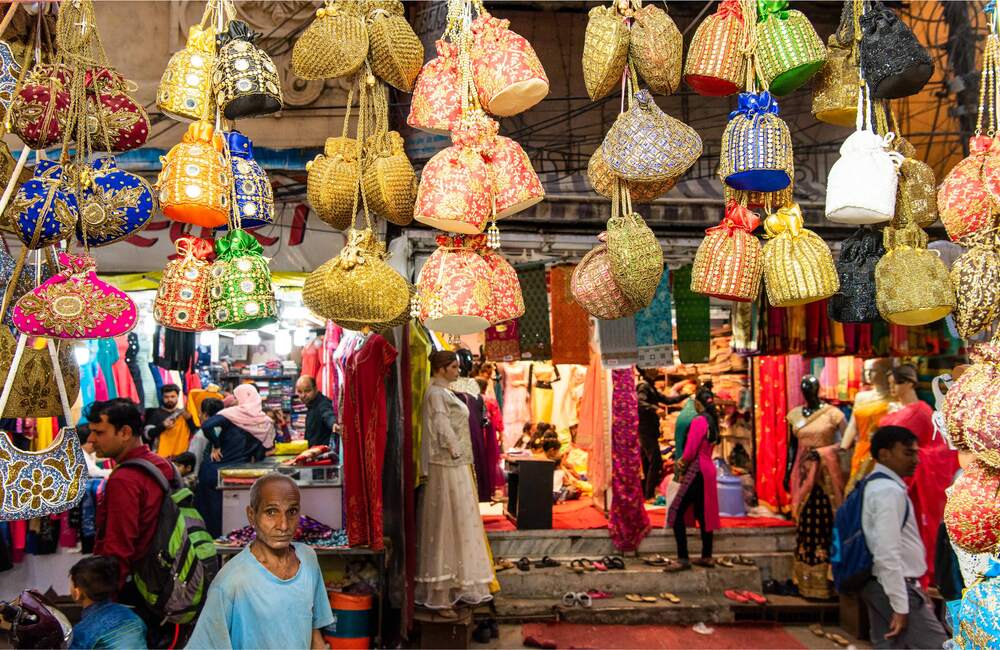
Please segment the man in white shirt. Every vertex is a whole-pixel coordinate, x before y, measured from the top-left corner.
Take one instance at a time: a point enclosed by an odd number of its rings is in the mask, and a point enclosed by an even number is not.
[[[862,525],[866,542],[873,557],[872,576],[862,590],[861,595],[867,606],[871,625],[870,635],[874,648],[941,648],[949,637],[930,606],[930,600],[918,582],[926,572],[925,552],[903,478],[913,475],[918,463],[918,438],[907,428],[887,425],[878,429],[871,438],[871,453],[876,462],[872,475],[883,474],[889,478],[870,481],[865,487],[862,515]]]

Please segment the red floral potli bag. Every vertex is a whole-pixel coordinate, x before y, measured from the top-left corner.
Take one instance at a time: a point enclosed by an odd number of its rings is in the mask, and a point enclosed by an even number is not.
[[[734,301],[749,302],[759,297],[763,268],[762,247],[760,242],[752,233],[760,223],[758,216],[740,204],[731,201],[727,206],[725,217],[719,225],[706,230],[706,236],[697,250],[692,271],[691,288],[692,292]]]
[[[438,55],[426,63],[422,68],[415,83],[407,123],[411,127],[430,132],[444,134],[456,128],[461,115],[460,78],[458,63],[458,46],[442,37],[435,44]]]
[[[153,309],[154,320],[169,329],[185,331],[203,331],[211,329],[209,296],[211,263],[210,259],[214,254],[214,246],[211,241],[193,236],[185,236],[179,238],[175,243],[178,258],[168,263],[163,272]]]
[[[471,60],[473,77],[480,101],[485,109],[494,115],[503,116],[515,115],[529,109],[543,99],[549,92],[549,81],[540,61],[530,43],[523,37],[509,29],[510,20],[494,18],[483,7],[481,0],[474,0],[473,5],[480,14],[472,23],[471,30],[473,39]]]
[[[481,242],[478,237],[439,235],[436,240],[438,247],[421,269],[417,282],[420,297],[419,316],[427,327],[436,331],[458,336],[480,332],[491,325],[490,316],[494,316],[494,308],[491,303],[494,296],[490,281],[492,274],[490,267],[476,248]]]
[[[93,139],[99,151],[102,147],[107,151],[118,152],[127,151],[141,147],[147,141],[149,130],[149,120],[145,109],[128,94],[136,90],[135,84],[128,81],[114,69],[106,67],[97,67],[87,72],[86,85],[88,92],[88,112],[94,116],[93,129]]]

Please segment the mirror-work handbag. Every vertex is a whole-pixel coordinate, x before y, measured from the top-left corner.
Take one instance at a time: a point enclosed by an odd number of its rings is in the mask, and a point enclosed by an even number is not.
[[[186,45],[172,56],[163,73],[157,93],[157,106],[166,114],[176,119],[187,120],[205,119],[211,116],[214,98],[212,91],[212,73],[215,61],[215,31],[211,26],[194,25],[189,28],[189,33]]]
[[[758,21],[756,27],[756,48],[754,53],[756,70],[764,85],[773,95],[784,96],[805,84],[825,63],[826,50],[821,39],[806,16],[797,10],[789,10],[787,1],[759,2]]]
[[[244,21],[230,21],[227,31],[217,36],[218,54],[213,74],[213,86],[216,102],[227,119],[232,120],[274,113],[282,108],[282,94],[277,68],[268,54],[253,44],[257,36]]]
[[[876,302],[875,268],[878,262],[885,253],[882,232],[863,225],[843,241],[836,265],[840,286],[838,292],[829,298],[828,312],[830,319],[844,323],[859,323],[872,322],[880,318]]]
[[[751,93],[740,93],[738,109],[730,113],[729,122],[723,134],[721,147],[722,151],[719,173],[725,184],[734,189],[746,191],[771,192],[782,190],[791,184],[794,172],[791,136],[788,127],[779,116],[778,102],[766,91],[759,94]]]
[[[216,260],[211,269],[210,295],[211,322],[214,329],[254,329],[275,321],[277,314],[277,304],[271,280],[271,275],[267,260],[263,255],[263,247],[251,234],[240,229],[233,229],[216,241]]]
[[[927,249],[928,235],[913,223],[907,223],[901,228],[887,227],[884,232],[885,254],[876,266],[876,298],[879,311],[885,320],[894,324],[912,326],[928,324],[945,317],[955,308],[956,300],[948,270],[938,255]]]
[[[231,204],[231,220],[237,227],[248,230],[274,223],[274,203],[272,186],[266,173],[254,158],[252,142],[248,137],[237,131],[232,131],[225,134],[233,183],[233,198]]]
[[[180,143],[174,146],[161,161],[163,165],[156,184],[163,214],[172,220],[212,228],[226,225],[230,213],[230,188],[232,181],[229,165],[224,154],[225,143],[221,132],[216,132],[212,123],[204,120],[190,124]]]
[[[739,302],[755,301],[760,294],[760,287],[763,271],[762,248],[758,239],[752,234],[760,222],[756,214],[736,203],[728,203],[722,223],[706,230],[706,236],[696,252],[691,279],[691,292]]]
[[[142,230],[153,217],[157,204],[153,190],[143,178],[119,168],[113,155],[93,160],[90,169],[83,169],[82,192],[78,197],[80,218],[77,229],[77,240],[89,247],[99,247],[123,240]]]
[[[769,302],[775,307],[785,307],[801,305],[827,298],[836,293],[839,288],[839,280],[829,247],[817,234],[803,227],[802,215],[798,204],[792,204],[767,217],[764,223],[766,236],[771,239],[763,247],[764,281]]]
[[[153,308],[154,320],[167,328],[184,331],[205,331],[211,329],[209,292],[211,263],[209,259],[215,251],[211,241],[191,236],[179,237],[175,244],[178,258],[169,262],[163,271]]]
[[[862,36],[860,48],[860,63],[863,76],[871,89],[873,97],[880,99],[894,99],[914,95],[922,89],[933,73],[933,63],[929,54],[910,29],[892,10],[885,8],[881,2],[875,1],[873,7],[860,17]]]
[[[744,86],[747,62],[743,49],[745,37],[744,17],[738,0],[722,0],[716,13],[709,16],[699,25],[689,46],[684,72],[684,80],[697,94],[709,96],[725,96],[739,92]]]
[[[629,28],[624,18],[613,5],[593,7],[590,11],[585,34],[582,60],[585,85],[590,99],[596,101],[608,95],[619,85],[626,66],[629,50]]]

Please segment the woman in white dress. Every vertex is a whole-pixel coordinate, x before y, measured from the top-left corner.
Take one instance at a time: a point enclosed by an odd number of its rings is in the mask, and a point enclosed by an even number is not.
[[[418,560],[415,601],[417,605],[436,610],[446,616],[455,616],[453,607],[461,603],[472,605],[492,599],[490,587],[494,580],[493,566],[477,502],[477,491],[472,468],[473,459],[467,406],[448,387],[460,374],[455,352],[437,351],[430,355],[431,383],[425,393],[422,406],[423,432],[421,444],[421,467],[426,468],[427,480],[423,493],[417,542]]]

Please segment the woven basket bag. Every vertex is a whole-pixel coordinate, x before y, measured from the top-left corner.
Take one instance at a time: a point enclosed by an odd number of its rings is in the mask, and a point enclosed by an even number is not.
[[[818,235],[804,227],[800,208],[796,203],[769,216],[765,221],[765,231],[770,240],[763,247],[764,280],[769,302],[775,307],[787,307],[805,304],[831,297],[839,288],[839,280],[829,247]]]
[[[601,145],[603,158],[607,165],[625,181],[660,181],[681,176],[697,161],[703,150],[702,140],[696,131],[686,124],[662,112],[654,102],[648,90],[643,89],[635,93],[635,100],[629,109],[617,117]]]
[[[652,4],[648,4],[634,12],[629,45],[629,58],[635,66],[636,70],[652,92],[660,94],[672,94],[678,90],[682,71],[683,41],[681,33],[674,22],[664,10]]]
[[[368,141],[367,152],[369,156],[366,160],[362,178],[362,190],[370,211],[397,225],[406,226],[412,222],[417,185],[416,176],[411,164],[405,153],[402,137],[395,130],[381,135],[372,136]]]
[[[599,194],[607,198],[612,199],[615,185],[619,179],[618,175],[607,165],[603,158],[601,147],[595,149],[588,162],[587,175],[594,190]],[[678,178],[669,178],[664,180],[648,182],[625,182],[633,203],[647,203],[664,194],[675,186]]]
[[[389,11],[379,8],[370,11],[366,20],[370,47],[369,58],[372,72],[391,86],[404,92],[411,92],[424,61],[424,50],[421,42],[404,16],[403,4],[397,0]]]
[[[727,96],[738,92],[744,87],[747,61],[742,49],[744,40],[742,11],[738,0],[722,0],[716,13],[707,17],[698,27],[690,43],[684,69],[684,81],[698,94],[708,96]]]
[[[972,247],[954,263],[950,272],[950,279],[956,295],[956,304],[954,315],[956,330],[961,337],[968,339],[989,328],[1000,314],[1000,256],[997,249],[996,236],[992,233],[973,236]]]
[[[571,292],[574,298],[587,313],[602,320],[613,320],[636,313],[639,309],[631,305],[617,283],[611,269],[611,263],[606,244],[601,243],[585,255],[573,272],[571,279]]]
[[[343,230],[349,227],[353,221],[354,199],[360,172],[358,157],[358,143],[354,138],[334,137],[326,140],[323,153],[307,164],[307,198],[318,217],[337,230]]]
[[[640,216],[631,209],[631,202],[628,198],[627,190],[619,184],[620,198],[613,200],[612,215],[607,224],[607,248],[613,274],[617,285],[636,310],[644,309],[652,301],[663,272],[663,254],[656,236]]]
[[[725,184],[733,189],[751,192],[777,192],[789,186],[794,176],[792,142],[787,124],[778,116],[779,110],[778,104],[767,91],[758,94],[752,93],[740,93],[738,109],[730,113],[730,119],[722,136],[719,175]]]
[[[352,74],[360,68],[369,52],[369,37],[360,8],[360,3],[341,0],[334,2],[327,0],[326,4],[316,12],[316,18],[295,42],[292,52],[291,65],[293,72],[302,79],[313,80],[335,78]]]
[[[741,205],[730,203],[726,209],[726,214],[721,224],[706,230],[706,236],[697,250],[692,271],[691,292],[739,302],[751,302],[759,296],[763,269],[762,248],[760,242],[751,232],[760,224],[758,216]]]
[[[591,8],[586,29],[582,59],[585,85],[590,99],[596,101],[606,96],[619,85],[626,66],[629,50],[629,28],[623,16],[612,6],[599,6]]]
[[[887,251],[876,267],[876,299],[879,312],[886,321],[897,325],[916,326],[934,322],[950,314],[956,305],[956,299],[947,268],[938,255],[927,249],[928,235],[914,224],[909,223],[901,228],[887,227],[884,232],[884,244]]]
[[[798,10],[787,10],[787,6],[773,11],[768,10],[770,3],[759,3],[765,8],[760,12],[756,26],[757,45],[754,54],[756,71],[766,89],[778,96],[784,96],[802,86],[825,64],[826,50],[821,39],[807,17]]]

